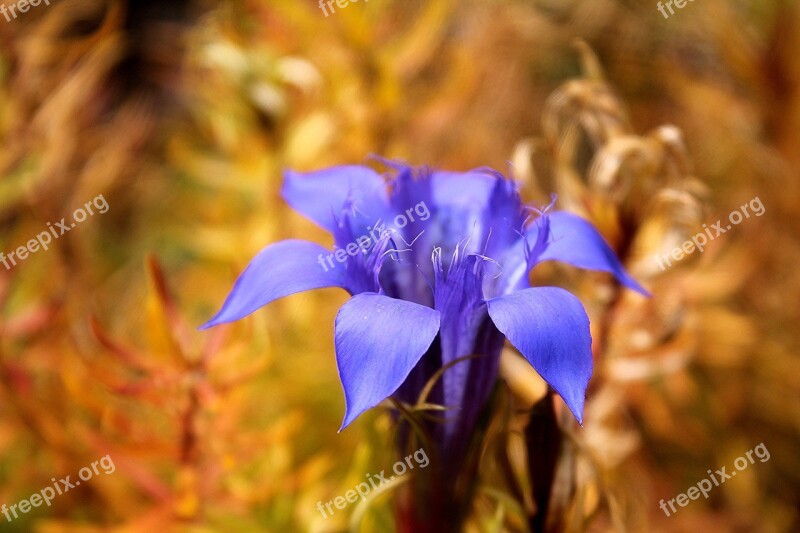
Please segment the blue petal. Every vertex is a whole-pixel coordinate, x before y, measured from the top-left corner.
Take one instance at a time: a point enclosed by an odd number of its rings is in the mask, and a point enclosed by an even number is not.
[[[436,171],[431,176],[431,193],[434,204],[437,234],[427,236],[434,239],[436,246],[442,247],[445,256],[450,256],[458,243],[467,237],[472,236],[466,252],[475,253],[481,250],[491,226],[491,221],[486,211],[494,187],[501,178],[492,174],[479,171],[461,172]]]
[[[432,191],[433,199],[437,206],[445,206],[449,207],[458,205],[480,211],[488,203],[492,191],[497,181],[502,178],[481,169],[466,172],[437,171],[432,174]]]
[[[526,289],[488,301],[488,313],[497,327],[531,364],[547,383],[559,393],[577,420],[582,424],[585,395],[593,366],[589,320],[580,301],[566,290],[552,287]]]
[[[625,286],[646,296],[650,296],[649,292],[639,285],[626,271],[612,250],[594,226],[588,221],[570,213],[559,211],[548,215],[550,221],[551,241],[539,257],[538,262],[552,260],[564,262],[580,268],[611,273]],[[538,231],[537,226],[532,226],[529,230],[529,235]]]
[[[241,319],[274,300],[295,293],[317,288],[344,286],[344,268],[326,270],[319,259],[329,254],[328,250],[314,243],[300,240],[286,240],[268,246],[257,254],[238,278],[220,311],[199,329],[206,329],[216,325]]]
[[[307,173],[300,173],[289,170],[285,171],[285,177],[282,193],[283,197],[288,204],[328,231],[333,232],[336,228],[336,220],[348,206],[352,206],[373,222],[384,214],[388,200],[385,182],[381,176],[368,167],[353,165],[349,166],[339,166]]]
[[[438,333],[440,321],[440,313],[431,308],[373,293],[362,293],[355,296],[341,307],[336,319],[335,336],[337,363],[346,401],[346,413],[340,431],[350,424],[360,414],[376,405],[395,392],[428,349]]]

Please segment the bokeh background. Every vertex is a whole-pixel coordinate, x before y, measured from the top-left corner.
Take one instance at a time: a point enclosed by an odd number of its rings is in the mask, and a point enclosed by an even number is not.
[[[117,467],[10,523],[0,517],[2,531],[391,531],[391,493],[324,519],[315,508],[392,463],[389,416],[377,409],[337,435],[344,406],[333,354],[333,319],[346,294],[327,289],[286,298],[238,323],[203,333],[196,330],[217,308],[246,262],[267,243],[293,236],[330,244],[328,237],[280,200],[281,170],[364,162],[370,153],[458,171],[488,165],[518,177],[527,200],[541,204],[555,191],[562,206],[592,218],[655,297],[649,300],[609,292],[606,277],[553,268],[543,274],[581,294],[592,317],[598,363],[583,429],[576,430],[578,492],[569,510],[571,529],[595,531],[797,531],[800,527],[800,271],[800,4],[794,0],[704,0],[691,3],[666,20],[650,0],[372,0],[349,4],[326,17],[315,2],[306,0],[176,1],[52,0],[0,25],[0,251],[9,252],[101,193],[111,207],[11,269],[0,268],[0,503],[14,503],[108,454]],[[772,456],[668,519],[658,506],[763,441]],[[767,209],[663,273],[653,259],[757,196]],[[470,531],[523,531],[487,464]],[[518,371],[509,352],[503,370],[516,406],[530,405],[543,390],[535,375]]]

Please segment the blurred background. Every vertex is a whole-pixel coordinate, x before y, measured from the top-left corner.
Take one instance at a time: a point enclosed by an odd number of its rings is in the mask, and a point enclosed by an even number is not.
[[[7,254],[102,193],[109,207],[11,268],[0,267],[0,503],[10,505],[109,454],[116,467],[10,522],[0,515],[2,531],[73,532],[128,531],[391,531],[391,493],[323,518],[315,506],[343,494],[366,475],[392,465],[390,417],[377,409],[338,435],[344,404],[333,355],[333,319],[346,294],[329,289],[286,298],[236,324],[202,333],[195,329],[218,309],[237,274],[265,244],[293,236],[331,245],[328,236],[286,206],[279,196],[282,168],[309,170],[342,163],[362,163],[370,153],[460,171],[487,164],[520,179],[525,200],[542,205],[556,191],[561,206],[591,217],[653,296],[650,300],[614,293],[603,276],[552,267],[535,274],[571,288],[583,298],[592,319],[597,361],[583,429],[574,430],[575,466],[568,529],[579,531],[797,531],[800,527],[800,271],[800,5],[794,0],[706,0],[690,2],[666,19],[651,0],[365,0],[323,10],[313,0],[188,1],[53,0],[0,19],[0,248]],[[762,442],[771,456],[668,518],[658,506]],[[662,272],[654,260],[757,196],[766,209]],[[470,531],[525,531],[503,498],[489,462],[481,474],[487,489],[476,501]],[[514,406],[529,407],[544,390],[535,374],[518,371],[509,352],[503,370]]]

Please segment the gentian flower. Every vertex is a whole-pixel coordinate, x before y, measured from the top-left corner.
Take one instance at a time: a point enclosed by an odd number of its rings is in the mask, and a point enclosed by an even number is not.
[[[529,273],[539,262],[560,261],[585,269],[612,273],[622,285],[646,295],[646,291],[629,275],[596,229],[586,220],[566,212],[524,207],[515,182],[488,168],[459,173],[416,168],[389,162],[390,172],[383,176],[365,166],[341,166],[308,173],[286,172],[282,196],[295,209],[334,235],[336,253],[306,240],[285,240],[268,246],[258,253],[239,277],[219,312],[202,329],[240,319],[278,298],[315,288],[341,287],[353,297],[341,307],[335,321],[335,353],[346,404],[342,430],[358,416],[391,396],[413,404],[433,374],[449,364],[426,401],[454,408],[434,430],[437,441],[452,459],[459,457],[496,380],[502,344],[506,338],[561,397],[580,424],[593,364],[589,320],[579,299],[560,287],[530,287]]]

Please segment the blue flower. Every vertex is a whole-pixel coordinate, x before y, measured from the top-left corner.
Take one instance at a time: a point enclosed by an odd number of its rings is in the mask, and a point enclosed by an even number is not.
[[[239,277],[219,312],[202,329],[240,319],[278,298],[318,287],[342,287],[353,296],[339,310],[335,323],[336,360],[347,403],[342,430],[361,414],[391,396],[414,403],[432,375],[447,367],[426,401],[456,408],[459,416],[449,417],[438,430],[438,440],[448,442],[472,428],[496,380],[503,339],[508,339],[564,401],[581,424],[585,395],[593,367],[589,321],[581,302],[564,288],[529,286],[529,271],[540,262],[555,260],[586,269],[612,273],[624,286],[646,295],[646,291],[630,277],[596,229],[588,221],[567,212],[531,209],[522,204],[516,183],[488,168],[459,173],[418,168],[387,162],[392,171],[383,176],[364,166],[341,166],[303,174],[287,171],[282,196],[295,209],[334,235],[335,252],[309,241],[285,240],[268,246],[258,253]]]

